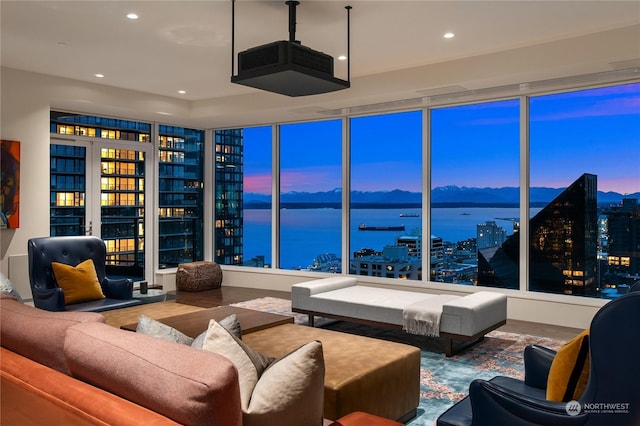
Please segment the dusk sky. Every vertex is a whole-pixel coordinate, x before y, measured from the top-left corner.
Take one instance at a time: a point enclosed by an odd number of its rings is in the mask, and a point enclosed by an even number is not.
[[[598,190],[624,193],[640,192],[640,83],[613,87],[531,98],[530,109],[530,172],[531,186],[566,187],[583,173],[598,174]],[[476,187],[519,186],[519,100],[508,100],[438,109],[432,111],[432,163],[430,170],[433,187],[449,185]],[[421,192],[422,154],[422,111],[377,116],[354,118],[351,123],[352,151],[352,189],[366,191],[399,189]],[[326,191],[341,187],[341,120],[283,125],[281,128],[281,145],[282,191]],[[245,129],[245,192],[271,193],[271,126]]]

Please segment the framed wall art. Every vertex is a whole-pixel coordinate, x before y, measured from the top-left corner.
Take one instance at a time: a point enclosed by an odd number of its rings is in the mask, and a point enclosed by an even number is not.
[[[19,227],[20,223],[19,207],[20,201],[20,141],[0,140],[0,229],[14,229]]]

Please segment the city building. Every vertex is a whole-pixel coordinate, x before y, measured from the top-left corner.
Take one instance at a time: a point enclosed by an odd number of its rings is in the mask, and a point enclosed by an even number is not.
[[[173,126],[159,125],[159,132],[159,231],[159,268],[177,267],[181,263],[185,263],[203,260],[204,256],[202,239],[198,237],[203,233],[203,207],[204,203],[203,190],[203,175],[204,131]]]
[[[216,198],[214,211],[215,217],[215,227],[214,236],[216,249],[214,259],[218,263],[228,265],[243,265],[243,259],[243,143],[242,130],[224,130],[215,132],[215,165]]]
[[[489,221],[477,225],[477,231],[476,244],[478,250],[486,248],[499,247],[506,239],[507,235],[505,229],[497,225],[495,221]]]
[[[597,192],[597,175],[583,174],[530,220],[530,245],[529,288],[539,291],[555,293],[588,295],[595,296],[600,289],[596,286],[598,269],[597,254],[598,239]],[[515,289],[518,278],[518,254],[519,232],[508,238],[499,248],[495,247],[479,250],[479,282],[489,286],[502,286]]]
[[[608,250],[607,262],[611,276],[618,276],[617,280],[619,284],[630,284],[624,281],[620,282],[620,278],[624,278],[628,281],[640,279],[640,207],[637,199],[624,198],[620,206],[614,206],[607,212]]]

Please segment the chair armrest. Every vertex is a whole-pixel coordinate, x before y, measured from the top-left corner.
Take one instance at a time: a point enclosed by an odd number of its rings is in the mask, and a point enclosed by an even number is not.
[[[483,380],[474,380],[469,386],[469,396],[471,401],[473,416],[473,426],[480,426],[544,425],[555,426],[574,426],[583,425],[587,420],[587,415],[583,412],[576,415],[568,415],[566,408],[566,403],[561,403],[535,399],[515,392],[499,385]]]
[[[128,299],[132,299],[133,288],[133,284],[132,280],[124,278],[122,279],[116,279],[104,278],[102,285],[102,289],[104,293],[107,298],[124,300]]]
[[[62,288],[41,289],[42,288],[32,287],[33,300],[35,307],[49,311],[65,311],[65,306],[64,293]]]
[[[548,377],[551,365],[556,354],[556,351],[537,345],[530,345],[525,348],[524,353],[525,381],[526,385],[541,389],[546,389]]]

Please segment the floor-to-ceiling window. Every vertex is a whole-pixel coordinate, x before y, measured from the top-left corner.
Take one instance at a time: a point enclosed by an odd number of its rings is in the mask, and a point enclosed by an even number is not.
[[[215,233],[214,238],[215,260],[221,264],[260,267],[272,267],[272,249],[271,245],[272,219],[272,126],[267,126],[242,128],[214,131],[215,151]]]
[[[429,170],[431,175],[431,194],[429,215],[431,226],[431,248],[430,271],[432,281],[472,285],[518,288],[518,235],[520,210],[519,206],[520,144],[519,100],[506,100],[434,109],[431,112],[431,158]],[[495,273],[500,269],[501,275]]]
[[[640,83],[623,85],[532,97],[530,101],[530,217],[529,290],[593,297],[612,297],[625,292],[629,285],[640,278],[640,130]]]
[[[351,185],[350,200],[350,274],[403,279],[422,280],[422,111],[407,112],[354,118],[350,120],[350,181]]]
[[[342,120],[337,120],[324,121],[284,125],[280,126],[280,253],[279,268],[290,269],[335,272],[341,272],[341,252],[342,230],[341,224],[342,162]]]
[[[200,215],[214,218],[214,261],[231,265],[336,272],[348,264],[350,274],[517,289],[522,287],[520,267],[527,261],[527,290],[593,297],[616,297],[639,278],[640,200],[640,84],[634,83],[462,105],[446,105],[420,110],[332,120],[215,131],[215,210]],[[163,126],[62,113],[52,114],[51,176],[51,234],[56,235],[95,233],[109,241],[114,262],[139,264],[150,242],[146,210],[149,197],[167,195],[158,205],[184,226],[189,215],[177,210],[194,204],[202,205],[195,189],[202,181],[192,169],[174,170],[188,163],[197,167],[202,150],[194,149],[192,160],[183,145],[182,136]],[[196,259],[197,232],[186,226],[178,238],[183,260]],[[159,188],[153,188],[148,171],[154,153],[152,143],[154,129],[158,129]],[[343,212],[343,175],[349,177],[349,212]],[[172,266],[159,249],[154,267]],[[528,216],[527,235],[520,234],[520,218]],[[425,223],[431,229],[427,246],[422,244]],[[161,234],[170,235],[161,220],[157,219]],[[528,191],[528,211],[520,204]],[[422,275],[421,264],[429,265],[429,273]],[[279,182],[279,192],[272,194],[273,182]],[[345,246],[350,259],[340,259]],[[344,164],[343,152],[348,152],[349,164]],[[281,209],[273,213],[274,199]],[[519,250],[527,246],[528,257]],[[419,260],[428,251],[432,257]]]

